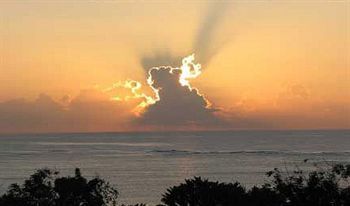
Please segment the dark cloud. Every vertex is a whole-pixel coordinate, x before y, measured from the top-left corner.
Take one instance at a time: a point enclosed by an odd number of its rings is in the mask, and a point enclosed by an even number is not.
[[[182,126],[210,126],[223,127],[227,126],[226,122],[216,116],[217,110],[208,108],[206,100],[198,94],[196,90],[190,90],[187,86],[182,86],[179,82],[179,73],[170,73],[171,67],[175,67],[180,65],[184,56],[174,55],[170,50],[166,49],[141,58],[141,65],[147,73],[151,67],[168,66],[170,67],[162,67],[158,70],[152,70],[152,75],[154,82],[153,87],[162,89],[159,91],[160,101],[155,104],[148,107],[145,112],[136,122],[140,125],[149,125],[165,127]],[[221,2],[220,3],[210,4],[207,12],[199,28],[195,37],[192,52],[195,52],[198,62],[205,65],[215,53],[218,47],[214,48],[212,44],[214,35],[225,12],[228,7],[227,3]]]
[[[28,129],[37,129],[38,126],[45,128],[49,127],[51,125],[57,125],[63,117],[65,112],[64,108],[51,99],[49,96],[42,94],[34,101],[27,101],[23,99],[17,99],[4,102],[0,103],[0,130],[3,131],[19,130],[27,128]]]
[[[157,103],[148,107],[145,112],[136,122],[142,125],[149,125],[165,127],[180,126],[199,126],[215,126],[225,123],[214,115],[217,110],[206,108],[207,103],[203,97],[199,95],[195,89],[191,90],[186,86],[182,86],[179,81],[180,70],[173,70],[173,73],[170,73],[171,67],[160,67],[159,70],[152,70],[151,74],[154,81],[153,86],[160,89],[159,93],[160,99]]]
[[[111,131],[128,129],[126,125],[129,120],[131,115],[128,108],[124,105],[114,101],[110,101],[108,97],[101,92],[93,90],[85,90],[68,102],[67,97],[63,98],[64,102],[54,100],[54,99],[47,95],[43,94],[39,95],[38,98],[33,101],[29,101],[22,99],[11,100],[0,103],[0,129],[1,133],[14,132],[18,133],[25,132],[61,132],[84,131]]]
[[[346,106],[350,103],[345,101],[341,103],[339,102],[325,101],[313,101],[306,99],[304,90],[305,88],[300,91],[299,84],[297,87],[297,91],[284,93],[286,96],[277,95],[275,104],[271,104],[263,106],[259,106],[251,109],[249,105],[245,105],[244,101],[237,101],[240,103],[228,109],[224,110],[220,113],[221,117],[230,123],[229,128],[236,129],[234,128],[245,129],[308,129],[312,128],[319,129],[329,129],[350,128],[350,108]],[[288,91],[295,86],[288,87],[287,92]]]

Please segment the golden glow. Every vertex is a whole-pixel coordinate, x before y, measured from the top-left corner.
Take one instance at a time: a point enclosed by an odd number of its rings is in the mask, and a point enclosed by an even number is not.
[[[118,114],[120,106],[130,119],[142,114],[148,106],[160,101],[160,88],[156,88],[151,72],[163,67],[155,67],[145,71],[142,64],[143,57],[161,53],[176,57],[196,52],[196,60],[201,59],[200,52],[192,49],[197,35],[201,30],[207,9],[214,5],[215,1],[192,1],[185,4],[180,1],[159,1],[151,3],[101,2],[88,3],[77,1],[48,2],[29,0],[25,3],[18,0],[0,1],[0,104],[15,99],[23,99],[34,104],[39,93],[46,94],[56,101],[61,102],[72,99],[84,99],[88,92],[83,92],[97,85],[99,92],[105,88],[105,99],[89,93],[89,100],[94,99],[91,104],[96,112],[105,107],[115,109],[114,115]],[[200,62],[202,66],[194,62],[194,55],[188,56],[168,71],[182,70],[178,83],[206,99],[208,109],[211,104],[207,98],[217,107],[225,108],[225,116],[240,118],[232,123],[233,127],[243,118],[271,122],[279,128],[350,128],[350,102],[350,58],[349,53],[350,4],[346,1],[255,1],[251,2],[239,1],[227,1],[226,14],[221,16],[208,44],[209,50],[214,51],[209,60]],[[109,117],[117,122],[122,120],[107,112],[100,115],[100,120],[91,115],[91,126],[95,131],[102,130]],[[114,121],[108,129],[113,130],[115,125]],[[73,116],[84,112],[75,112]],[[9,111],[6,107],[2,111]]]
[[[158,102],[158,99],[150,96],[142,92],[142,85],[140,82],[133,80],[127,80],[123,82],[118,82],[113,84],[112,87],[110,87],[104,90],[105,92],[109,92],[117,88],[122,88],[129,89],[133,95],[129,96],[131,95],[120,96],[120,95],[114,96],[110,99],[117,101],[128,101],[131,99],[142,99],[142,100],[133,111],[137,116],[139,116],[143,110],[143,109],[149,105],[156,103],[157,100]]]

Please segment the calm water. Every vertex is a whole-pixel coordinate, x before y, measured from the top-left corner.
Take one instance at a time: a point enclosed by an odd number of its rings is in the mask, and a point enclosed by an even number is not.
[[[33,173],[35,169],[44,167],[55,168],[61,171],[62,175],[73,174],[75,167],[80,167],[85,175],[90,177],[99,175],[116,185],[120,192],[121,202],[134,203],[138,202],[153,203],[158,203],[165,189],[195,175],[209,178],[213,180],[228,181],[239,180],[248,187],[258,183],[264,182],[264,173],[276,167],[289,167],[297,164],[303,167],[310,167],[310,165],[303,165],[302,160],[307,158],[315,162],[350,162],[350,130],[337,131],[263,131],[209,132],[136,133],[115,133],[63,134],[0,136],[0,192],[3,192],[10,183],[19,182]]]

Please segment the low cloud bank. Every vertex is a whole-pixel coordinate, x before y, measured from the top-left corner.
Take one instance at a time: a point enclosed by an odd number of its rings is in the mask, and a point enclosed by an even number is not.
[[[38,98],[33,101],[29,101],[22,99],[16,99],[7,101],[0,103],[0,131],[4,133],[10,133],[14,132],[18,133],[27,132],[53,132],[106,131],[124,130],[128,129],[127,123],[131,120],[131,115],[129,114],[127,105],[123,105],[109,100],[102,92],[91,90],[86,90],[81,92],[78,96],[70,100],[58,101],[47,95],[43,94],[39,95]]]

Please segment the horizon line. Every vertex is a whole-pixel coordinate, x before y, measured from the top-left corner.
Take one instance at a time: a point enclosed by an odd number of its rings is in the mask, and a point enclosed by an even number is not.
[[[136,130],[114,131],[73,131],[43,132],[9,132],[1,133],[0,131],[0,136],[11,135],[47,135],[57,135],[80,134],[108,134],[117,133],[121,134],[126,133],[177,133],[175,132],[184,133],[189,133],[193,132],[194,133],[199,132],[197,133],[206,132],[261,132],[279,132],[277,131],[283,132],[283,131],[287,132],[310,131],[350,131],[350,128],[308,128],[304,129],[298,128],[292,128],[288,129],[284,128],[278,129],[263,129],[261,128],[257,129],[251,128],[253,129],[246,129],[243,128],[239,129],[219,129],[199,130],[201,129],[195,130]]]

